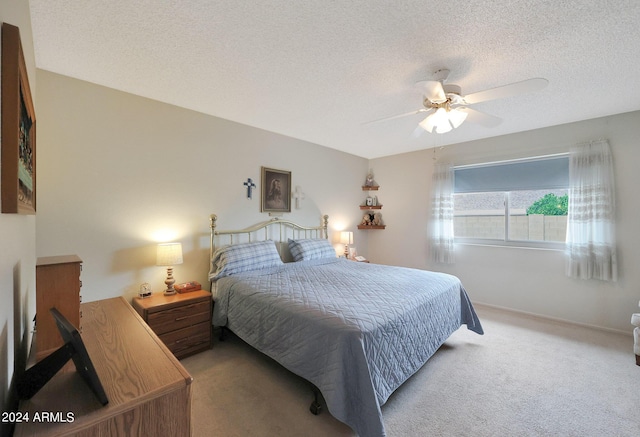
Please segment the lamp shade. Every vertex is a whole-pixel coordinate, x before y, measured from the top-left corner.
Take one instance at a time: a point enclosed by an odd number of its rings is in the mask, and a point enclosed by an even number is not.
[[[183,263],[182,247],[180,243],[163,243],[157,245],[157,259],[156,264],[159,266],[172,266]]]
[[[343,231],[340,235],[340,242],[343,244],[353,244],[353,232],[347,231]]]

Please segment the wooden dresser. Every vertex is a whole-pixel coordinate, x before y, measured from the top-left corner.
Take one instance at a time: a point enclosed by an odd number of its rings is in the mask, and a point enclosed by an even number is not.
[[[211,330],[212,296],[210,292],[203,290],[199,290],[165,297],[162,293],[157,293],[147,298],[134,298],[132,302],[134,308],[173,353],[180,359],[210,348],[212,339]]]
[[[83,323],[82,338],[109,400],[107,406],[102,406],[93,393],[75,370],[56,374],[33,398],[20,403],[20,412],[29,412],[30,422],[16,424],[14,436],[85,436],[90,437],[113,436],[157,436],[178,437],[191,435],[191,377],[181,364],[127,302],[122,297],[81,304]],[[60,413],[55,423],[34,421],[37,412],[41,418],[43,412]],[[71,412],[72,421],[66,420]]]
[[[57,308],[69,321],[81,331],[80,308],[81,297],[80,292],[82,283],[80,277],[82,266],[82,261],[77,255],[66,255],[62,256],[38,257],[36,267],[36,333],[35,337],[36,357],[38,361],[47,356],[61,346],[63,342],[52,316],[49,311],[52,307]]]

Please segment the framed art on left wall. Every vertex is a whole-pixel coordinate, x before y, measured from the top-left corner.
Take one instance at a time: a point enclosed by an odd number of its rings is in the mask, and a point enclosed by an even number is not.
[[[19,28],[3,22],[2,27],[2,55],[1,76],[2,110],[1,141],[1,177],[0,184],[2,213],[36,214],[36,119],[20,38]]]

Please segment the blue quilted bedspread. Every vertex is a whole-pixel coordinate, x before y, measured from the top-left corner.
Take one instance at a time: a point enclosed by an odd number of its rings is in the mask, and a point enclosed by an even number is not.
[[[385,435],[380,407],[397,388],[426,362],[452,333],[465,323],[470,330],[483,334],[481,324],[459,279],[450,275],[421,270],[354,262],[340,259],[299,262],[223,278],[217,281],[217,296],[214,308],[214,326],[226,326],[249,344],[277,361],[289,370],[311,382],[320,390],[332,415],[352,428],[362,437]]]

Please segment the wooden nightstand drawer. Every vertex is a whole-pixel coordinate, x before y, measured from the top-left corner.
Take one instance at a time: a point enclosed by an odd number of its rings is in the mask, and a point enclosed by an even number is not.
[[[189,355],[209,349],[211,345],[211,320],[212,296],[210,292],[203,290],[198,290],[192,292],[167,296],[156,294],[148,298],[133,298],[132,305],[150,327],[177,358],[183,358]]]
[[[206,349],[209,347],[211,339],[211,325],[207,322],[206,322],[161,335],[159,337],[163,342],[171,351],[176,357],[180,357],[184,354],[189,354],[194,351]]]
[[[210,301],[204,301],[169,309],[149,314],[147,322],[150,327],[159,335],[172,331],[187,327],[210,320]]]

